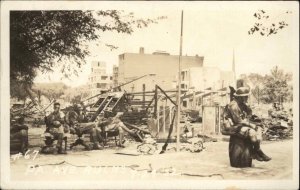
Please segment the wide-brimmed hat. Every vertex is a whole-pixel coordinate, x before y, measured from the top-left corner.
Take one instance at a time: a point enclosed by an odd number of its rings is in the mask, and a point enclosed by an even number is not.
[[[234,96],[239,96],[237,97],[245,96],[249,96],[250,92],[250,89],[247,87],[241,87],[239,88],[238,88],[234,94]]]

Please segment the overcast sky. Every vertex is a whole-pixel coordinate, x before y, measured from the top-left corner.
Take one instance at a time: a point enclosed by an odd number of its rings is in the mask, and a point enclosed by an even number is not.
[[[163,2],[137,2],[115,3],[98,2],[95,7],[95,3],[89,4],[85,4],[85,9],[95,9],[98,5],[106,9],[123,9],[129,12],[134,12],[136,17],[149,18],[154,18],[160,16],[167,16],[168,18],[143,29],[138,29],[131,35],[126,35],[111,33],[108,32],[103,34],[100,41],[89,43],[91,54],[86,60],[87,64],[84,66],[79,78],[75,77],[70,80],[63,80],[67,85],[75,86],[83,84],[87,82],[87,78],[90,71],[90,62],[94,60],[107,62],[108,68],[108,72],[112,73],[112,65],[118,65],[118,55],[125,52],[130,53],[138,53],[140,47],[145,47],[145,53],[151,53],[157,50],[161,50],[166,51],[173,55],[179,55],[179,49],[180,25],[181,9],[184,11],[183,48],[183,55],[195,55],[204,56],[204,66],[217,66],[224,70],[230,70],[232,62],[234,48],[237,75],[252,72],[262,74],[267,74],[276,65],[288,72],[293,72],[298,67],[299,47],[299,37],[298,2],[187,2],[183,3]],[[248,35],[248,30],[252,27],[256,20],[253,16],[255,12],[262,9],[267,12],[274,23],[283,20],[290,25],[275,35],[264,37],[257,34],[253,35]],[[51,82],[60,80],[61,76],[58,71],[49,75],[39,75],[35,82],[48,82],[50,76]],[[117,50],[111,51],[103,46],[95,46],[98,43],[110,43],[119,47]],[[72,6],[65,6],[66,8],[71,9],[80,5],[74,3]],[[292,11],[292,14],[285,14],[286,11]]]

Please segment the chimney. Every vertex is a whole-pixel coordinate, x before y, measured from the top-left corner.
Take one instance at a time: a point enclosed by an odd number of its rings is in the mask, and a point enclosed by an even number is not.
[[[144,54],[144,47],[140,47],[139,53],[142,54]]]

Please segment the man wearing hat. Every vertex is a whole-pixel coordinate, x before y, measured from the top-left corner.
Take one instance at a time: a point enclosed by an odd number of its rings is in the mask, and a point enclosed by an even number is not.
[[[228,106],[227,111],[228,109],[228,118],[227,118],[231,124],[231,130],[235,133],[237,133],[242,136],[246,138],[249,138],[251,142],[253,145],[253,152],[252,157],[257,160],[260,161],[269,161],[272,159],[271,158],[264,154],[264,152],[260,149],[261,135],[261,131],[260,127],[259,127],[254,124],[249,122],[249,118],[252,116],[252,112],[251,108],[247,105],[248,98],[250,91],[251,90],[247,87],[239,87],[235,93],[234,92],[234,97],[233,99]]]

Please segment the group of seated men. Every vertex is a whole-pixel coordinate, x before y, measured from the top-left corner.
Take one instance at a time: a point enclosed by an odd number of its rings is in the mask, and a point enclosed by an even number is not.
[[[124,140],[123,139],[124,135],[124,131],[131,133],[133,132],[126,127],[120,119],[120,116],[122,116],[122,113],[118,113],[116,116],[96,121],[91,121],[84,110],[82,105],[78,104],[74,105],[74,109],[70,111],[65,114],[60,110],[60,104],[56,102],[54,105],[54,111],[46,117],[45,121],[47,126],[46,131],[50,133],[53,137],[57,139],[57,146],[58,154],[66,154],[65,150],[63,150],[62,145],[65,132],[66,133],[81,135],[84,134],[90,134],[90,140],[92,144],[92,149],[96,150],[101,149],[100,142],[104,142],[102,137],[103,131],[114,131],[118,132],[119,136],[119,141],[118,146],[123,147]]]

